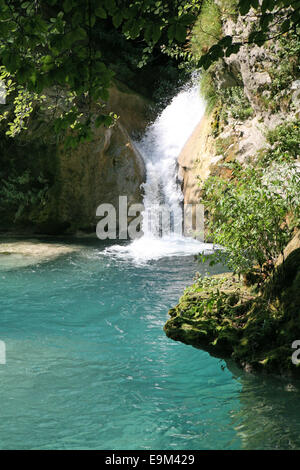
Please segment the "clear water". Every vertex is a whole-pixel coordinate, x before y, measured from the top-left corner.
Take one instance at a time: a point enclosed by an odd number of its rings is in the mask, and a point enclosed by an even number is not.
[[[167,317],[167,310],[176,303],[185,285],[191,282],[195,271],[201,268],[191,256],[165,258],[138,264],[130,260],[103,254],[104,246],[97,242],[85,244],[80,252],[66,255],[52,261],[15,269],[7,267],[0,272],[0,339],[7,343],[7,364],[0,367],[0,449],[199,449],[300,448],[300,408],[299,391],[284,381],[256,378],[225,367],[225,363],[200,350],[167,339],[162,329]]]

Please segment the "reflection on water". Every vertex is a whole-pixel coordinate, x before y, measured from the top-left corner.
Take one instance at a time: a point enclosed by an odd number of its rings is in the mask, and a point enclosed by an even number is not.
[[[242,388],[239,395],[240,409],[232,413],[232,424],[241,440],[242,448],[247,449],[300,449],[300,385],[299,381],[293,381],[281,378],[277,378],[261,375],[257,376],[240,371],[236,366],[230,363],[229,367],[234,376],[240,381]]]

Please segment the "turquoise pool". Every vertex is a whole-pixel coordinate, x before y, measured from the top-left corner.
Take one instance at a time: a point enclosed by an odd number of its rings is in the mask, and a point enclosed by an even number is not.
[[[200,350],[167,339],[162,329],[167,317],[167,310],[176,303],[184,287],[192,281],[195,271],[205,270],[205,266],[199,266],[192,256],[172,257],[137,264],[129,259],[120,259],[103,252],[104,245],[99,242],[84,243],[79,251],[42,263],[13,267],[13,263],[3,265],[0,271],[0,340],[5,341],[7,350],[7,364],[0,367],[0,449],[154,449],[186,450],[203,449],[300,448],[300,402],[297,387],[283,380],[257,378],[226,367],[225,363]]]

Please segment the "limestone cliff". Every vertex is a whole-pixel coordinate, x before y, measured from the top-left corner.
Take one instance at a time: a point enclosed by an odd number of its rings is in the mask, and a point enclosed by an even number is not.
[[[207,114],[202,119],[194,131],[181,152],[178,159],[179,167],[179,175],[183,180],[183,191],[186,203],[194,204],[199,201],[200,193],[200,183],[206,179],[210,172],[210,166],[213,162],[215,146],[214,144],[214,140],[211,134],[211,128],[213,119],[212,115]]]
[[[107,106],[108,110],[112,110],[120,116],[114,127],[107,129],[103,128],[95,129],[92,141],[81,145],[77,149],[66,151],[63,147],[58,150],[59,166],[57,184],[60,188],[57,201],[57,209],[55,217],[58,222],[73,232],[76,230],[94,232],[96,208],[103,203],[113,204],[116,209],[118,208],[119,196],[127,196],[129,204],[142,202],[141,185],[145,180],[145,169],[143,159],[134,145],[131,136],[141,133],[147,125],[147,102],[137,95],[114,87],[110,92],[110,98]]]
[[[287,247],[284,254],[286,259],[279,258],[276,274],[269,282],[264,291],[259,293],[236,276],[229,273],[215,276],[209,279],[196,279],[194,284],[185,291],[177,306],[169,311],[170,318],[166,323],[164,329],[167,335],[172,339],[204,349],[214,356],[233,360],[248,372],[263,372],[286,376],[300,377],[300,364],[294,364],[291,359],[293,342],[300,337],[299,313],[300,309],[300,277],[299,273],[300,251],[300,239],[298,231]]]
[[[195,203],[199,198],[201,184],[211,173],[226,176],[231,174],[223,164],[235,160],[243,164],[254,158],[258,151],[267,145],[266,133],[281,124],[299,118],[300,114],[300,80],[296,79],[297,60],[289,48],[294,39],[288,36],[278,41],[270,41],[259,47],[255,45],[248,45],[242,46],[239,52],[221,60],[213,66],[209,72],[204,72],[211,80],[215,97],[214,106],[210,108],[186,144],[178,159],[180,175],[183,179],[184,203]],[[236,40],[244,40],[254,27],[255,18],[250,9],[249,14],[234,20],[230,17],[222,17],[222,32],[224,36],[234,34]]]

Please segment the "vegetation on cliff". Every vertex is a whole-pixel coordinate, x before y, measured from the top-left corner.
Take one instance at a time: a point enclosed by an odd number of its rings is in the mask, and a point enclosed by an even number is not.
[[[207,236],[217,245],[223,246],[225,250],[217,251],[213,257],[224,262],[230,269],[239,274],[244,274],[254,271],[259,271],[261,278],[267,277],[273,273],[278,256],[283,253],[285,247],[292,237],[294,229],[300,225],[300,175],[297,166],[293,163],[278,164],[273,160],[270,166],[261,165],[261,160],[256,160],[255,164],[249,164],[245,169],[237,162],[227,164],[230,171],[230,179],[214,176],[209,177],[203,187],[203,202],[208,212],[208,231]],[[267,151],[261,158],[265,160]]]
[[[201,90],[208,104],[207,110],[212,122],[208,138],[214,141],[215,154],[213,160],[218,161],[210,167],[210,175],[205,181],[199,178],[203,203],[206,210],[206,231],[208,239],[222,248],[210,257],[211,264],[222,261],[233,273],[222,277],[197,279],[194,285],[187,289],[178,306],[170,310],[171,319],[165,324],[165,332],[172,338],[204,349],[220,357],[230,357],[249,370],[261,370],[285,375],[293,374],[299,378],[299,368],[291,361],[293,341],[300,337],[299,271],[300,261],[299,229],[300,225],[299,201],[300,187],[299,158],[300,138],[299,129],[299,31],[295,19],[299,13],[298,2],[286,2],[282,9],[274,2],[247,2],[221,1],[212,2],[208,0],[196,23],[191,41],[191,50],[196,59],[206,66],[201,78]],[[211,29],[205,31],[202,26],[209,23],[211,12],[215,11]],[[292,238],[293,250],[285,250]],[[284,18],[285,24],[276,23],[279,17]],[[200,255],[200,261],[206,258]]]
[[[278,38],[289,32],[296,30],[299,24],[300,14],[300,3],[296,0],[263,0],[260,2],[257,0],[218,0],[214,3],[217,3],[223,15],[228,18],[240,15],[245,16],[250,12],[254,17],[255,22],[247,33],[246,37],[242,38],[234,32],[231,34],[220,37],[216,35],[213,44],[209,44],[209,48],[200,58],[199,65],[207,69],[218,59],[229,56],[238,52],[243,45],[256,45],[261,46],[268,41]]]

